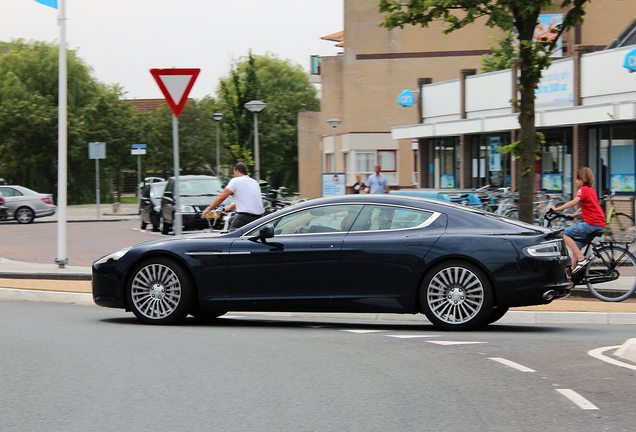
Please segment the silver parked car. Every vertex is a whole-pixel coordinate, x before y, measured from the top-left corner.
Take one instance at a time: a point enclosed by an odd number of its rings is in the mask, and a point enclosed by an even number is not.
[[[5,204],[8,209],[8,218],[11,219],[15,218],[19,223],[26,224],[31,223],[35,218],[54,215],[56,211],[56,207],[53,202],[53,198],[51,194],[42,194],[22,186],[12,185],[0,185],[0,192],[4,197]]]

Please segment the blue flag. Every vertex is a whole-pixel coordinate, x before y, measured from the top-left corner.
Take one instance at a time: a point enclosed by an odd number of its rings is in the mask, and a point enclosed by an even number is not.
[[[44,5],[52,7],[57,9],[57,0],[34,0]]]

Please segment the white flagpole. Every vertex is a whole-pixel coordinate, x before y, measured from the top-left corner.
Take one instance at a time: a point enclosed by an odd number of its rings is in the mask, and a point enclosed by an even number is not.
[[[65,4],[66,0],[58,0],[59,22],[60,30],[59,53],[59,82],[58,137],[58,204],[57,241],[57,257],[56,262],[60,268],[64,268],[68,261],[66,248],[67,237],[66,233],[67,215],[67,60],[66,37],[66,9]]]

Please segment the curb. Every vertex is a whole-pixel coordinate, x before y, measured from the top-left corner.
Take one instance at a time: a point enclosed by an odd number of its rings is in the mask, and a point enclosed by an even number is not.
[[[530,311],[512,310],[496,323],[501,324],[582,324],[605,325],[636,325],[636,313],[581,312]],[[0,288],[0,300],[11,300],[34,301],[94,305],[91,293],[81,292],[73,292],[51,291],[31,289],[7,288]],[[422,323],[429,323],[423,314],[412,315],[408,314],[380,314],[322,313],[256,312],[252,314],[269,316],[315,318],[352,319],[375,321],[402,321]],[[626,351],[636,353],[636,337]]]

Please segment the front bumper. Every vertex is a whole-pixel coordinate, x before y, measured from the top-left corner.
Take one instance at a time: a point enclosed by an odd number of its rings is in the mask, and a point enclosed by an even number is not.
[[[92,270],[92,293],[95,304],[99,306],[113,308],[126,308],[126,301],[124,293],[125,274],[113,271],[108,262],[97,266],[93,265]]]

